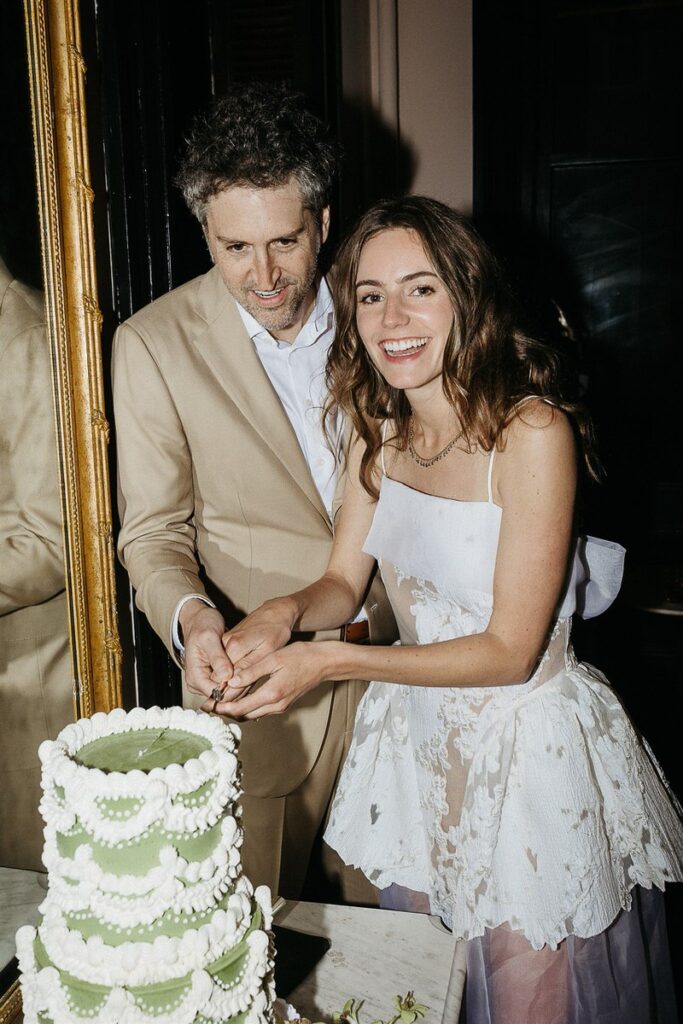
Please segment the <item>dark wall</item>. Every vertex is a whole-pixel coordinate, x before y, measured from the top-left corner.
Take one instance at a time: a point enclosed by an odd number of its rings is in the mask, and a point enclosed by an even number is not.
[[[530,0],[512,5],[496,0],[480,0],[475,6],[475,214],[502,246],[524,292],[558,300],[581,339],[581,368],[588,382],[587,399],[597,421],[608,481],[591,508],[595,527],[610,529],[640,559],[671,558],[673,542],[680,565],[683,554],[682,533],[672,529],[669,512],[683,497],[683,468],[671,455],[683,439],[676,389],[683,365],[676,312],[677,292],[683,268],[683,80],[682,75],[683,5],[609,1],[595,5],[579,0]]]
[[[627,547],[626,578],[620,599],[603,617],[574,626],[577,653],[606,671],[639,728],[648,737],[679,796],[683,791],[680,724],[683,719],[683,416],[679,394],[683,365],[678,309],[683,266],[683,4],[571,0],[480,0],[474,5],[475,213],[484,230],[503,252],[527,306],[545,324],[553,301],[559,302],[576,333],[575,352],[588,406],[597,424],[600,455],[607,471],[604,485],[586,489],[582,524],[592,533],[621,541]],[[680,963],[683,900],[674,887],[668,895],[672,948]]]
[[[542,330],[560,304],[575,332],[574,352],[586,402],[596,422],[605,482],[584,490],[583,525],[588,532],[618,540],[627,547],[626,578],[619,603],[604,617],[575,627],[578,652],[607,670],[638,724],[655,745],[679,793],[683,788],[677,723],[683,719],[683,459],[683,417],[678,393],[683,369],[677,310],[683,263],[683,5],[607,0],[595,6],[583,0],[528,0],[512,6],[500,0],[480,0],[474,7],[475,217],[503,254],[528,309]]]
[[[26,44],[22,0],[12,0],[3,8],[2,27],[0,34],[0,95],[5,99],[0,106],[0,138],[2,142],[2,165],[0,171],[0,254],[13,274],[22,281],[42,290],[40,243]]]

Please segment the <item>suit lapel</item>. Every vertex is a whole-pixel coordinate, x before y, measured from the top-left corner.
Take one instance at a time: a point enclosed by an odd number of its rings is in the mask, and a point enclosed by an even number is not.
[[[196,335],[194,343],[214,375],[245,418],[262,438],[328,525],[330,521],[319,495],[294,430],[275,390],[262,365],[233,300],[225,286],[216,267],[205,275],[198,293],[197,312],[206,323],[205,330]]]

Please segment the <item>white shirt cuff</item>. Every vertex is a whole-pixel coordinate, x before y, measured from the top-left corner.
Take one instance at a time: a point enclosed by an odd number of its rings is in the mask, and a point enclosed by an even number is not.
[[[200,601],[213,608],[217,607],[207,596],[196,593],[189,593],[180,598],[176,606],[172,620],[170,633],[172,648],[178,662],[182,665],[184,661],[185,648],[180,638],[179,623],[179,617],[182,607],[191,600],[195,599]]]

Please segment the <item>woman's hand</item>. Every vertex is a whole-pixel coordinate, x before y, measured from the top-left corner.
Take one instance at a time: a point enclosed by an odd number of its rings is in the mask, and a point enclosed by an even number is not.
[[[291,637],[291,633],[297,617],[297,607],[290,598],[281,598],[266,602],[246,617],[234,628],[225,632],[222,639],[224,650],[233,665],[254,654],[259,660],[286,645]]]
[[[298,698],[326,679],[335,679],[334,668],[336,659],[345,645],[338,641],[298,642],[260,658],[257,650],[242,659],[236,667],[224,700],[219,703],[215,709],[218,714],[245,720],[259,719],[264,716],[284,713]],[[231,699],[233,688],[247,689],[264,676],[270,677],[252,693]]]

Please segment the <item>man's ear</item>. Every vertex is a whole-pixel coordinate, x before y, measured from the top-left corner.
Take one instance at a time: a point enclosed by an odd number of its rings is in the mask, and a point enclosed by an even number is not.
[[[215,264],[215,257],[213,251],[212,251],[209,237],[206,223],[205,221],[200,223],[201,227],[204,238],[212,263]]]
[[[328,206],[321,211],[320,219],[321,237],[321,243],[324,244],[328,237],[330,224],[330,207]]]

